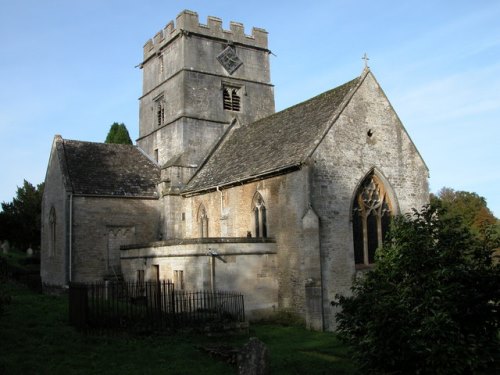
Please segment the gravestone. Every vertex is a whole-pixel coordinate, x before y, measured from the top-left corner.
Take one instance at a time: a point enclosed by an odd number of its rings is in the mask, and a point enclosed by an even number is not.
[[[238,354],[238,375],[264,375],[269,373],[268,362],[268,350],[264,343],[257,338],[252,337],[246,345],[242,348]]]
[[[10,250],[10,246],[8,240],[5,240],[1,245],[1,247],[3,254],[7,254]]]

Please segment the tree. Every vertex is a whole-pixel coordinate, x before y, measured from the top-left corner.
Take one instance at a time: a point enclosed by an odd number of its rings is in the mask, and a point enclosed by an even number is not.
[[[41,228],[41,205],[44,183],[39,184],[35,186],[25,180],[22,187],[18,187],[16,197],[10,202],[1,202],[2,211],[0,214],[0,238],[9,240],[15,247],[25,249],[30,246],[33,248],[39,248],[40,244]]]
[[[120,144],[132,144],[132,142],[125,124],[121,123],[114,122],[111,126],[106,138],[105,143]]]
[[[446,216],[441,209],[429,207],[401,218],[395,218],[387,240],[377,251],[375,268],[353,282],[352,297],[340,296],[335,304],[340,306],[341,310],[337,315],[340,335],[350,344],[356,361],[367,373],[378,374],[469,374],[498,362],[499,349],[500,265],[492,262],[491,249],[498,245],[487,239],[482,241],[463,226],[459,218]]]
[[[484,230],[485,226],[495,226],[498,221],[488,207],[485,198],[473,192],[460,191],[456,191],[450,188],[444,187],[435,195],[431,195],[431,202],[433,205],[445,209],[440,213],[451,217],[460,217],[463,223],[477,234]]]

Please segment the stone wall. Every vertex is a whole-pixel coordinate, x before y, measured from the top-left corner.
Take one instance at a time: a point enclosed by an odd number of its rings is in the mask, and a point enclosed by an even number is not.
[[[185,217],[185,238],[200,237],[198,215],[201,204],[205,207],[208,218],[208,237],[245,237],[249,231],[252,237],[256,236],[252,202],[257,192],[262,196],[266,207],[268,236],[276,240],[277,252],[277,279],[279,287],[279,308],[286,308],[305,317],[305,285],[312,282],[321,285],[318,230],[318,223],[309,201],[309,167],[305,166],[302,170],[279,176],[185,199],[184,213]],[[257,275],[257,270],[244,270]]]
[[[112,278],[122,271],[116,267],[120,246],[132,243],[149,242],[158,238],[159,228],[159,217],[158,200],[152,199],[112,198],[90,197],[73,197],[73,228],[72,237],[73,241],[72,258],[72,280],[79,282],[101,281],[105,278]]]
[[[56,142],[54,141],[51,152],[45,180],[44,192],[42,200],[41,229],[41,275],[42,283],[51,286],[59,286],[66,285],[68,278],[68,241],[69,195],[65,188],[60,162],[56,149]],[[52,225],[50,215],[52,209],[54,210],[55,228],[55,239],[52,230]]]
[[[176,289],[184,289],[189,291],[204,290],[211,290],[213,279],[215,290],[234,291],[244,294],[245,302],[245,308],[250,318],[256,318],[276,310],[278,306],[278,292],[276,244],[271,241],[260,242],[255,239],[248,240],[244,238],[220,238],[201,241],[192,240],[160,242],[143,247],[129,246],[122,250],[121,255],[123,273],[126,280],[131,281],[137,281],[137,271],[143,270],[145,280],[154,280],[159,270],[159,278],[165,280],[172,280],[176,285]],[[182,272],[182,280],[179,279],[179,272]],[[218,254],[216,257],[209,254]],[[212,271],[215,278],[212,278]]]
[[[174,231],[176,236],[157,244],[146,246],[130,246],[122,251],[122,268],[127,279],[135,279],[138,270],[144,269],[146,278],[157,275],[152,265],[160,265],[160,278],[173,279],[175,270],[184,270],[185,288],[207,288],[210,284],[210,258],[207,254],[210,249],[214,249],[226,259],[228,263],[216,262],[216,266],[222,270],[217,277],[217,288],[233,290],[242,289],[246,296],[246,304],[256,311],[266,306],[268,312],[277,308],[290,310],[306,318],[306,287],[319,288],[320,292],[311,294],[317,299],[321,297],[321,274],[319,246],[319,221],[309,202],[309,189],[310,167],[305,167],[295,172],[222,190],[185,198],[167,196],[163,197],[165,210],[164,215],[177,220]],[[255,217],[252,209],[256,194],[260,194],[266,208],[268,240],[256,238]],[[311,327],[322,329],[322,316],[317,310],[309,309]],[[201,238],[200,212],[201,206],[206,210],[208,238]],[[263,303],[260,288],[277,294],[273,303],[266,297]],[[173,199],[182,204],[181,211],[169,210]],[[219,238],[237,239],[236,243],[218,243]],[[196,243],[201,240],[203,245]],[[251,237],[246,239],[249,232]]]
[[[319,217],[321,225],[321,249],[324,296],[324,305],[326,329],[335,329],[334,311],[330,304],[337,293],[348,294],[355,272],[351,216],[353,198],[358,186],[367,174],[374,169],[386,181],[391,192],[395,213],[407,213],[413,208],[421,208],[429,199],[427,168],[388,100],[373,76],[369,73],[339,118],[323,140],[313,155],[314,165],[312,199],[314,208]]]
[[[197,13],[185,11],[178,15],[176,27],[172,22],[145,45],[144,61],[141,65],[143,72],[143,93],[140,99],[140,130],[138,145],[153,158],[157,149],[160,165],[181,153],[189,153],[192,163],[199,163],[223,133],[229,123],[236,119],[243,125],[274,113],[274,94],[270,79],[269,51],[267,49],[267,33],[263,30],[254,28],[251,36],[245,36],[243,25],[232,22],[230,32],[221,29],[222,21],[210,16],[207,25],[199,25]],[[226,70],[216,58],[229,44],[243,63],[238,69],[230,74]],[[223,110],[223,88],[224,84],[238,88],[241,101],[241,111]],[[161,97],[164,104],[164,119],[162,124],[158,124],[157,104]]]

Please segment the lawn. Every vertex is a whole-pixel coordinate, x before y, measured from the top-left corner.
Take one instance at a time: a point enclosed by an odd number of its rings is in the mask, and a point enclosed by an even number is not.
[[[129,336],[125,334],[87,335],[80,333],[68,325],[67,298],[36,294],[18,283],[2,281],[0,288],[13,297],[0,319],[0,374],[158,374],[231,374],[237,372],[233,367],[211,357],[199,348],[204,346],[221,345],[241,346],[247,341],[249,336],[214,338],[190,334],[142,336]],[[333,334],[312,332],[297,326],[251,324],[250,336],[257,337],[267,345],[270,353],[271,374],[354,374],[354,366],[346,358],[346,349]]]

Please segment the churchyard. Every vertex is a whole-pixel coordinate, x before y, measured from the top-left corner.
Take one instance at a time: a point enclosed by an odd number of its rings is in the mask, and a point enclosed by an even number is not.
[[[250,337],[256,337],[265,344],[269,353],[269,365],[272,374],[322,374],[326,373],[347,374],[354,373],[354,366],[347,358],[347,350],[334,334],[307,331],[294,323],[293,319],[285,314],[272,323],[251,324],[248,335],[210,337],[186,331],[172,335],[162,334],[132,335],[124,333],[85,334],[70,326],[68,316],[68,297],[43,295],[28,288],[24,284],[3,277],[0,286],[0,296],[6,296],[0,321],[0,374],[26,374],[30,373],[45,374],[142,374],[157,373],[180,374],[226,374],[237,373],[236,367],[223,361],[226,353],[240,348],[248,342]],[[8,260],[22,265],[22,254],[11,255]]]

